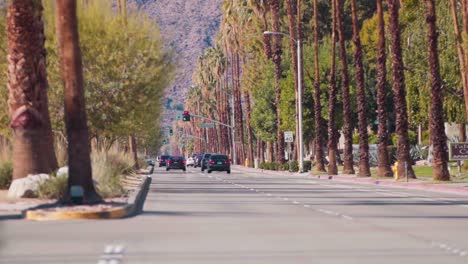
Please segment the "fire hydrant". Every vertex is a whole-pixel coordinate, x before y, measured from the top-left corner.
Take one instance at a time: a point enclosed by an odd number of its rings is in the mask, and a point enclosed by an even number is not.
[[[397,179],[398,179],[398,162],[397,160],[394,164],[394,167],[393,165],[392,170],[394,174],[394,178]]]

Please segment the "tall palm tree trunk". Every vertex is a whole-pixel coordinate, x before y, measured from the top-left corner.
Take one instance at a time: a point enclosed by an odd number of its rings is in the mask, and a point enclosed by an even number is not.
[[[391,177],[393,173],[390,166],[390,162],[387,149],[388,141],[389,137],[388,136],[387,122],[388,118],[386,108],[386,99],[387,95],[386,82],[386,54],[385,31],[385,24],[382,4],[382,0],[377,0],[378,27],[379,29],[378,52],[377,63],[377,95],[378,119],[379,123],[378,128],[378,136],[379,140],[378,151],[378,177]]]
[[[358,24],[356,0],[351,0],[352,21],[353,33],[353,40],[355,47],[355,52],[354,57],[356,68],[357,92],[357,96],[358,102],[357,106],[358,110],[358,119],[359,141],[359,169],[358,176],[363,177],[369,177],[371,176],[369,164],[369,151],[367,127],[366,100],[364,73],[362,54],[362,48],[359,33],[359,26]]]
[[[245,158],[244,135],[244,128],[242,106],[241,99],[241,95],[240,78],[241,74],[240,67],[241,69],[239,53],[238,55],[237,51],[234,55],[234,61],[233,65],[235,74],[233,76],[235,90],[234,91],[234,105],[236,129],[236,146],[238,150],[237,153],[237,160],[238,158],[237,164],[243,164]]]
[[[344,149],[343,174],[354,174],[355,172],[353,167],[352,140],[352,131],[353,127],[351,123],[351,106],[349,88],[349,82],[348,69],[346,55],[346,49],[344,36],[344,32],[341,15],[342,11],[342,1],[338,0],[335,0],[336,8],[337,25],[338,35],[340,46],[340,55],[342,70],[341,68],[342,77],[341,75],[343,110],[343,126],[344,142],[345,144]]]
[[[302,20],[302,13],[301,4],[303,0],[297,0],[297,13],[296,15],[297,21],[296,25],[297,33],[296,37],[299,42],[300,48],[302,50],[303,50],[302,45],[303,47],[302,41],[303,37]],[[299,127],[297,127],[296,134],[296,142],[297,142],[296,147],[296,151],[292,154],[297,154],[298,157],[299,154],[299,150],[301,146],[300,147],[299,140],[297,140],[297,139],[300,135],[299,134]],[[302,86],[300,87],[304,87],[304,71],[301,71],[301,75],[300,77],[301,83],[297,83]],[[304,52],[301,52],[300,56],[300,60],[303,64]],[[303,92],[304,92],[302,88],[302,92],[301,95],[303,99]],[[299,105],[300,104],[297,104],[297,109]],[[304,65],[301,65],[302,69]],[[297,157],[292,158],[297,159]]]
[[[273,60],[275,67],[275,71],[274,75],[275,81],[275,94],[276,114],[277,124],[276,161],[281,164],[285,163],[284,162],[284,137],[283,132],[281,128],[282,123],[281,116],[281,109],[280,107],[281,97],[280,80],[282,75],[281,62],[281,56],[282,52],[281,43],[281,35],[274,35],[273,40]],[[275,32],[280,32],[280,7],[279,0],[269,0],[270,6],[272,22],[272,30]]]
[[[468,78],[466,69],[465,52],[463,45],[463,38],[461,34],[460,29],[458,25],[458,20],[457,9],[455,0],[450,0],[452,16],[452,18],[457,46],[457,52],[459,61],[459,65],[463,86],[464,97],[465,105],[465,114],[468,118]],[[466,39],[468,36],[465,35]],[[461,1],[464,2],[465,0]]]
[[[410,155],[410,148],[408,136],[408,121],[406,99],[405,77],[404,72],[402,55],[400,27],[399,23],[398,4],[397,0],[387,0],[389,12],[389,18],[391,38],[392,53],[393,85],[392,89],[394,94],[394,102],[396,114],[396,132],[398,136],[397,150],[398,154],[397,161],[398,159],[398,179],[402,179],[407,173],[409,178],[416,178],[412,167]],[[404,168],[406,164],[407,170]]]
[[[297,45],[293,38],[297,34],[295,16],[293,6],[294,8],[294,0],[287,0],[286,2],[288,21],[290,39],[290,46],[293,70],[294,74],[295,96],[295,114],[296,112],[295,119],[296,141],[298,144],[297,135],[299,134],[298,117],[298,113],[299,109],[298,104],[298,76],[297,53]],[[294,148],[293,155],[294,160],[297,156],[297,152],[298,148]]]
[[[81,186],[84,192],[83,203],[93,203],[101,201],[101,197],[97,194],[93,183],[90,156],[90,147],[89,134],[86,117],[83,81],[83,75],[81,55],[81,51],[79,46],[78,25],[76,10],[76,1],[72,0],[56,0],[56,27],[59,50],[60,55],[61,73],[64,85],[65,111],[65,123],[67,132],[68,144],[69,169],[68,190],[73,186]]]
[[[314,63],[315,67],[314,92],[314,99],[315,103],[314,107],[315,119],[315,145],[316,143],[315,152],[315,169],[318,171],[325,172],[324,159],[323,144],[322,127],[322,123],[321,110],[322,110],[320,94],[320,73],[319,64],[318,27],[318,13],[317,0],[314,0],[313,5],[314,3]]]
[[[328,153],[328,158],[329,162],[328,167],[328,175],[338,175],[338,170],[336,158],[337,150],[337,145],[336,136],[337,132],[335,116],[336,115],[337,93],[338,93],[336,85],[335,77],[336,59],[336,52],[335,54],[336,46],[336,11],[335,0],[332,0],[332,19],[331,46],[332,44],[331,51],[330,88],[329,99],[329,109],[328,132],[328,141],[327,145]]]
[[[436,22],[436,15],[435,0],[425,0],[426,6],[426,21],[428,28],[427,32],[429,60],[431,80],[431,101],[430,116],[431,138],[433,146],[433,179],[439,181],[450,181],[450,176],[447,165],[448,161],[447,142],[447,137],[445,133],[443,102],[443,91],[440,70],[438,52],[437,48],[438,44],[438,36]]]
[[[13,167],[13,179],[25,178],[28,174],[49,173],[58,167],[53,145],[53,140],[48,105],[47,91],[48,85],[46,69],[46,60],[44,26],[42,19],[42,6],[41,1],[27,0],[25,1],[9,1],[7,11],[7,26],[6,30],[8,46],[8,85],[9,97],[8,101],[10,116],[10,126],[13,130],[13,151],[12,155]]]
[[[253,133],[251,123],[251,109],[250,96],[249,92],[245,89],[244,90],[244,100],[246,119],[245,117],[246,123],[247,137],[248,143],[247,156],[249,163],[248,163],[250,167],[253,167],[254,152],[253,149]]]

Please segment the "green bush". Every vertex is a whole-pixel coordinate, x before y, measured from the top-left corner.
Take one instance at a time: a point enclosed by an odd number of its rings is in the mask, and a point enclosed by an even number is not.
[[[359,144],[359,134],[353,134],[352,141],[353,144]]]
[[[299,170],[299,166],[298,162],[294,160],[295,161],[291,161],[290,165],[290,169],[289,166],[288,164],[288,167],[289,171],[292,172],[298,172]]]
[[[412,145],[416,145],[418,140],[417,133],[413,131],[409,130],[408,133],[409,144]],[[398,135],[395,133],[393,133],[391,137],[392,141],[392,145],[397,146],[398,139]]]
[[[260,169],[271,170],[272,170],[276,171],[280,169],[280,164],[273,162],[269,163],[271,162],[264,162],[266,163],[261,163],[259,166]]]
[[[376,134],[369,134],[369,136],[368,140],[369,144],[378,144],[379,142],[378,135]]]
[[[59,177],[53,176],[48,179],[40,183],[39,182],[38,188],[36,192],[37,196],[42,199],[63,199],[66,193],[68,178],[67,176],[61,176]]]
[[[8,189],[12,181],[13,168],[12,165],[11,161],[5,161],[0,164],[0,189]]]
[[[304,172],[310,171],[312,167],[312,163],[309,159],[308,161],[305,161],[303,162],[304,166]]]

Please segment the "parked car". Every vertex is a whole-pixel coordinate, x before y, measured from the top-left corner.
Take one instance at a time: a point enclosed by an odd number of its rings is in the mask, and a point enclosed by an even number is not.
[[[178,156],[172,156],[174,157],[170,157],[167,161],[166,171],[168,171],[171,169],[181,169],[184,171],[186,171],[186,159],[185,161],[184,157]]]
[[[188,159],[187,157],[186,164],[187,167],[190,166],[194,167],[195,161],[193,157],[189,157]]]
[[[201,162],[203,158],[203,155],[205,154],[200,154],[196,156],[195,159],[194,168],[201,167]]]
[[[169,155],[162,155],[161,157],[160,155],[159,163],[159,167],[166,166],[167,164],[167,159],[171,158],[170,157]]]
[[[155,161],[152,159],[146,159],[145,161],[148,166],[155,166]]]
[[[209,159],[211,155],[210,153],[206,153],[202,155],[204,156],[203,157],[201,163],[201,171],[203,172],[207,167],[208,159]]]
[[[213,171],[226,171],[229,175],[231,171],[230,166],[231,162],[229,158],[225,155],[219,154],[212,154],[208,160],[207,165],[207,172],[210,173]]]

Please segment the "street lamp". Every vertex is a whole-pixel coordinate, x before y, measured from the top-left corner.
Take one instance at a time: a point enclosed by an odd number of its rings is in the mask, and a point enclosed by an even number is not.
[[[302,79],[301,81],[302,75],[301,52],[301,44],[299,39],[297,40],[288,34],[280,32],[266,31],[262,33],[265,35],[280,35],[288,37],[296,42],[297,48],[297,53],[298,75],[298,103],[297,101],[298,107],[298,128],[299,136],[298,134],[299,156],[299,171],[302,172],[304,171],[303,166],[303,147],[302,118]]]

